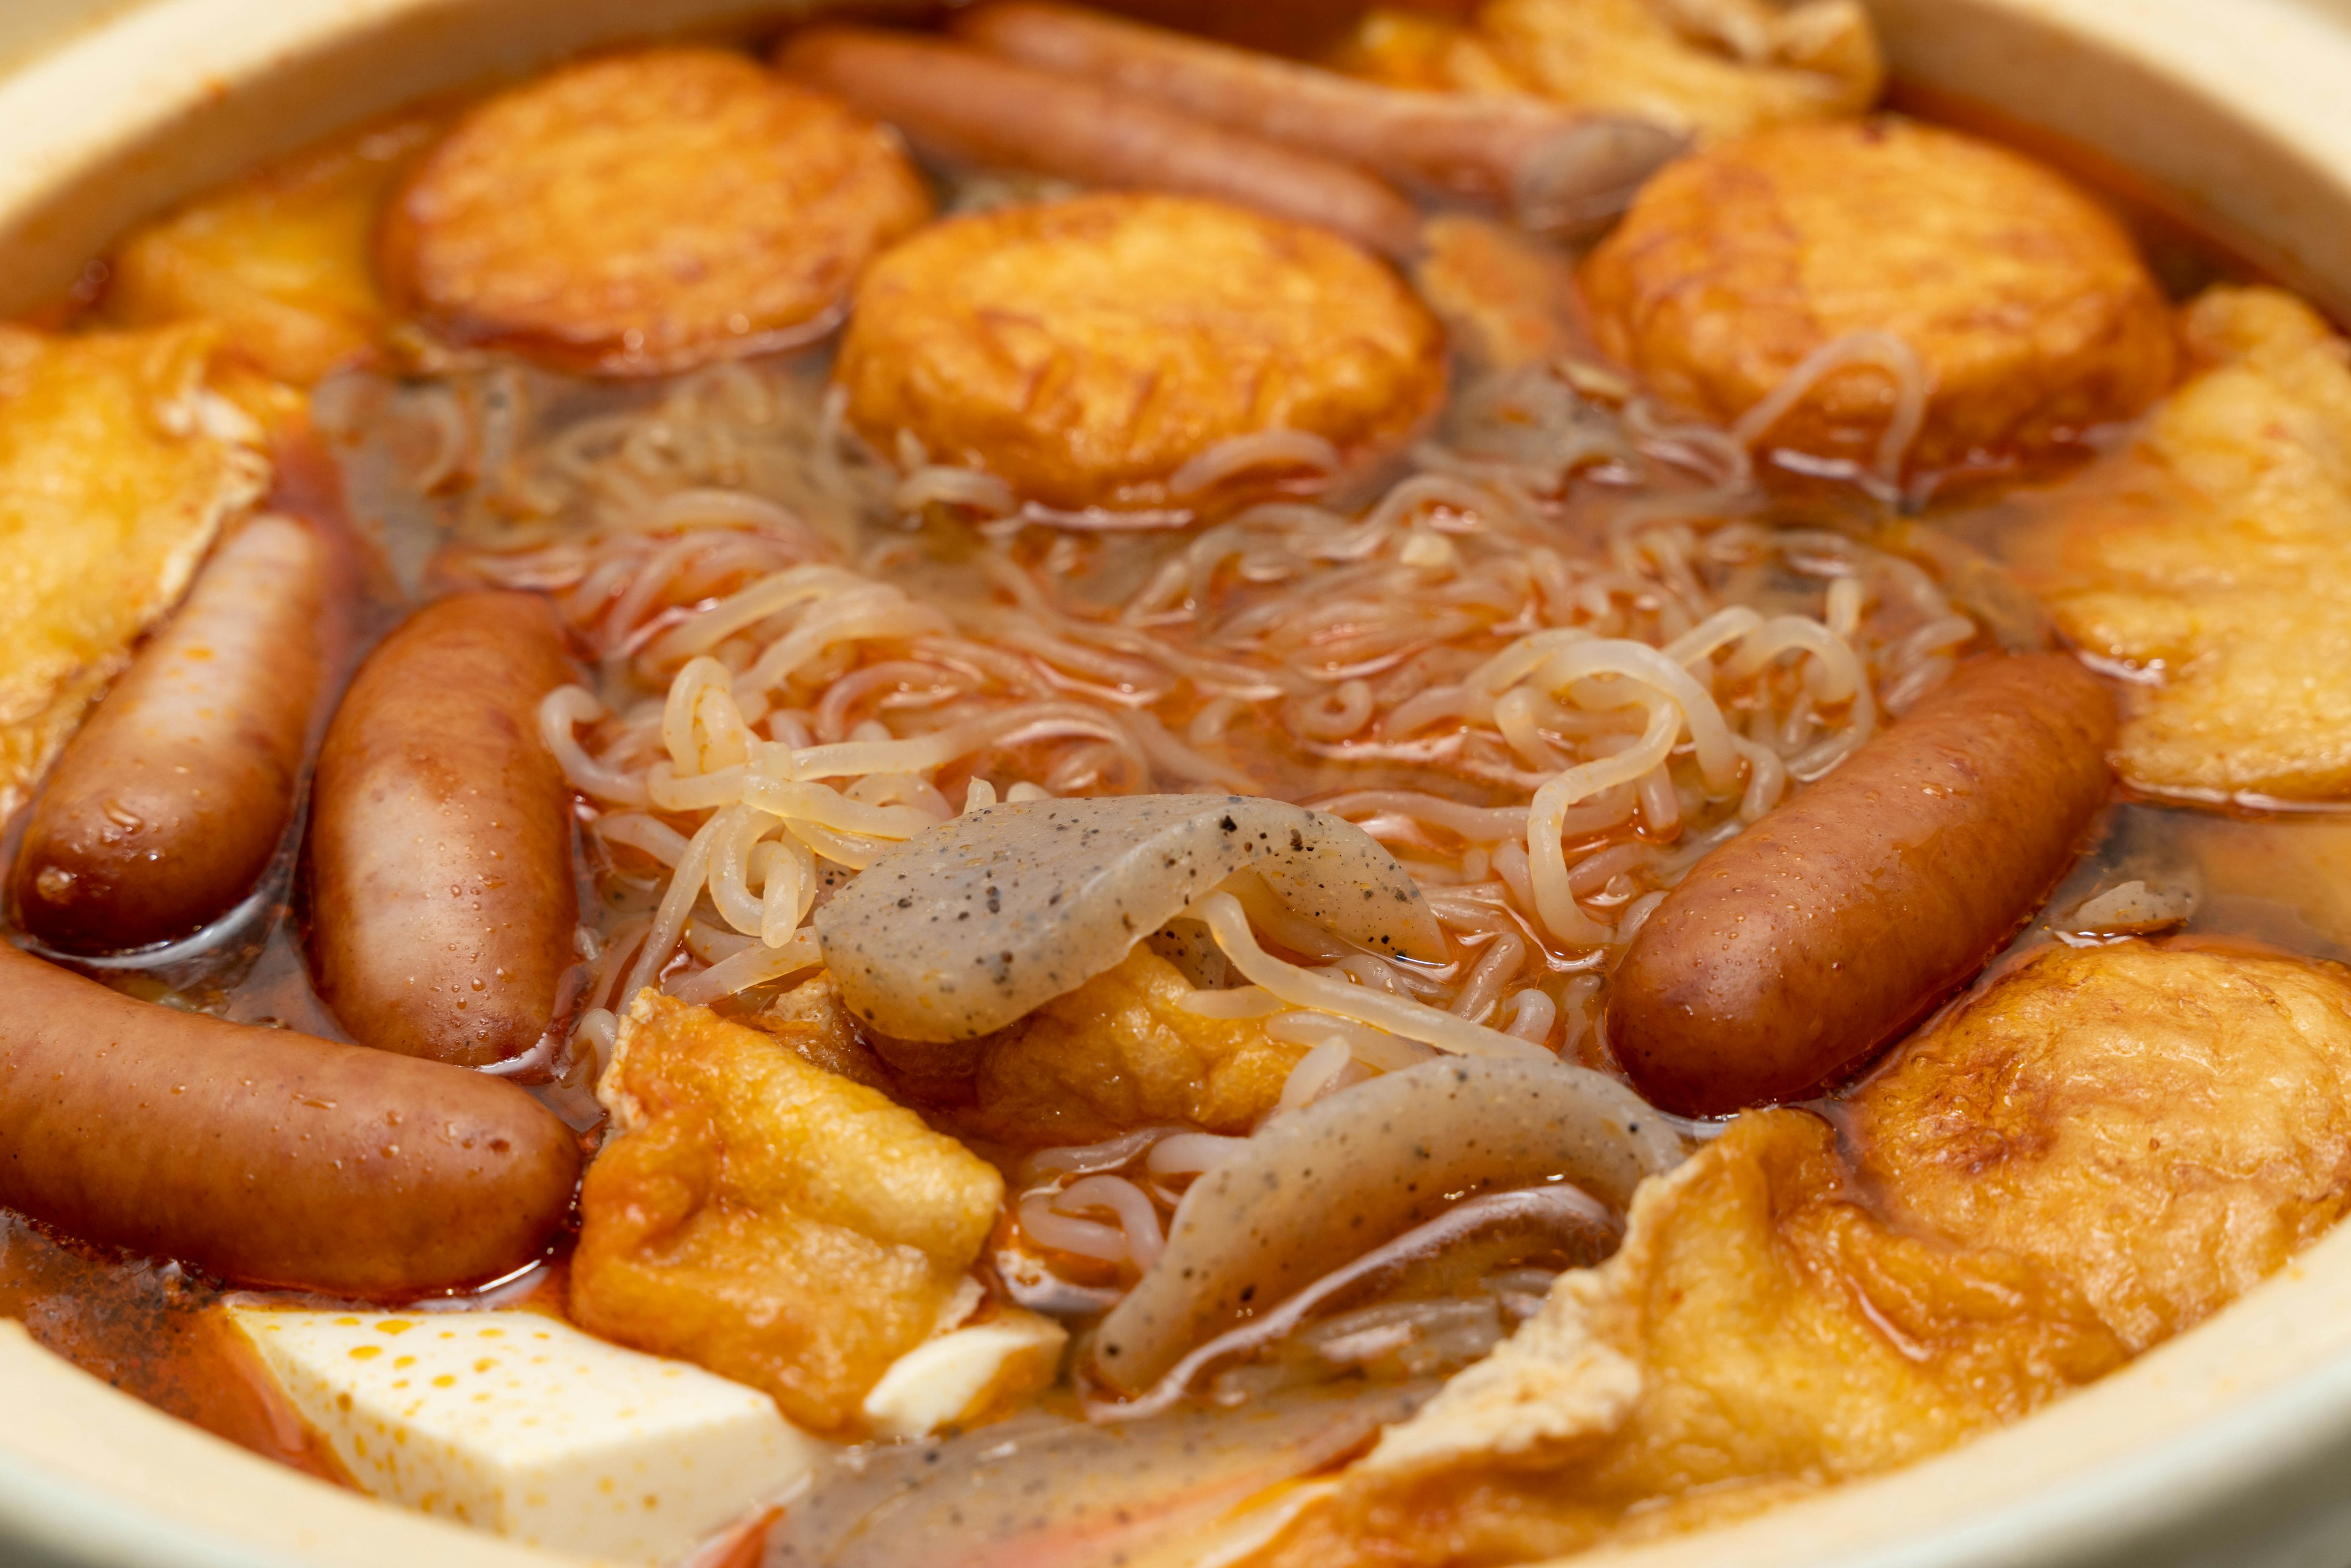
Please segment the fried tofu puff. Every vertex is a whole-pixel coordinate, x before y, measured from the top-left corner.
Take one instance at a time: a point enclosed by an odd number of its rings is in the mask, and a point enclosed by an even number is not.
[[[622,1343],[688,1360],[768,1392],[795,1423],[824,1434],[860,1431],[862,1402],[895,1359],[957,1322],[974,1303],[970,1270],[1002,1204],[1002,1179],[995,1169],[878,1092],[812,1065],[791,1042],[645,990],[632,1003],[598,1092],[612,1114],[611,1131],[582,1183],[580,1239],[570,1268],[570,1313],[584,1328]]]
[[[2060,519],[2021,564],[2069,639],[2103,657],[2144,671],[2148,679],[2124,686],[2125,720],[2116,760],[2125,781],[2147,792],[2213,800],[2255,797],[2316,802],[2351,798],[2351,350],[2308,306],[2274,289],[2220,287],[2184,312],[2184,337],[2199,371],[2160,407],[2132,447],[2043,499]]]
[[[928,218],[928,193],[891,133],[828,96],[794,85],[741,56],[712,47],[661,47],[584,61],[498,95],[466,113],[400,187],[386,217],[380,250],[384,276],[402,304],[453,341],[508,347],[563,368],[622,374],[657,373],[804,340],[830,329],[869,259]]]
[[[877,1039],[875,1045],[894,1075],[899,1092],[970,1135],[1021,1149],[1090,1143],[1145,1126],[1182,1122],[1221,1134],[1242,1134],[1278,1103],[1290,1072],[1307,1048],[1270,1039],[1261,1020],[1206,1019],[1180,1006],[1193,988],[1172,963],[1140,946],[1116,967],[1048,1001],[1011,1027],[975,1040],[935,1044]]]
[[[934,461],[988,470],[1023,498],[1062,508],[1145,508],[1186,502],[1172,483],[1187,461],[1228,440],[1283,429],[1324,437],[1350,470],[1374,464],[1404,445],[1438,406],[1446,383],[1442,328],[1393,271],[1335,235],[1205,200],[1113,193],[986,212],[933,226],[881,258],[865,276],[835,371],[853,425],[886,453],[911,436]]]
[[[440,129],[434,116],[408,116],[372,126],[204,195],[134,232],[116,252],[103,311],[110,320],[133,328],[191,320],[214,320],[225,329],[227,350],[277,381],[303,387],[374,351],[392,318],[375,278],[373,246],[381,207],[394,179]]]
[[[222,334],[207,324],[57,337],[0,326],[0,819],[14,813],[109,681],[127,664],[133,643],[175,603],[221,527],[262,495],[269,470],[243,419],[210,389]]]
[[[2169,386],[2176,360],[2170,310],[2121,225],[2058,174],[2011,152],[1945,130],[1889,119],[1784,128],[1700,152],[1652,179],[1620,225],[1589,256],[1581,274],[1601,346],[1670,402],[1728,424],[1754,410],[1811,357],[1855,333],[1888,334],[1908,347],[1927,382],[1923,422],[1906,455],[1913,472],[2031,462],[2070,448],[2087,429],[2136,415]],[[1873,466],[1900,412],[1897,382],[1876,352],[1848,364],[1823,375],[1765,429],[1745,432],[1765,445]]]
[[[1343,68],[1397,86],[1489,93],[1532,93],[1575,107],[1635,116],[1708,137],[1736,135],[1776,125],[1859,114],[1874,104],[1884,80],[1884,63],[1866,13],[1855,0],[1815,0],[1785,7],[1761,0],[1490,0],[1462,23],[1405,10],[1377,8],[1364,16],[1335,61]]]
[[[2028,1413],[2215,1312],[2279,1268],[2351,1204],[2351,977],[2335,965],[2128,942],[2101,948],[2047,950],[1913,1041],[1851,1101],[1846,1155],[1827,1123],[1796,1109],[1747,1113],[1677,1170],[1641,1187],[1621,1250],[1603,1266],[1563,1275],[1541,1312],[1345,1473],[1339,1490],[1249,1561],[1253,1568],[1504,1564],[1655,1536],[1745,1515],[1795,1495],[1914,1461]]]

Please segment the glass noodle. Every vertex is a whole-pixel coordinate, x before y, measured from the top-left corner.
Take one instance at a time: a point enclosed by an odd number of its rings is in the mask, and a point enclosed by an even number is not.
[[[606,962],[590,1035],[642,984],[705,1002],[806,974],[820,961],[809,921],[826,889],[924,828],[1002,795],[1207,790],[1271,794],[1345,815],[1390,845],[1430,896],[1451,949],[1447,966],[1406,966],[1247,912],[1291,982],[1233,1017],[1314,1010],[1339,986],[1566,1051],[1587,1035],[1595,981],[1698,856],[1830,768],[1944,676],[1977,627],[1915,563],[1831,531],[1764,528],[1745,442],[1764,434],[1672,423],[1583,366],[1540,368],[1469,387],[1406,472],[1368,499],[1264,499],[1186,533],[1045,528],[986,476],[869,453],[845,435],[810,364],[727,365],[676,382],[654,402],[521,439],[457,521],[484,543],[457,556],[459,575],[549,590],[601,662],[595,683],[554,693],[540,714],[544,737],[590,808],[588,836],[610,867],[653,884],[628,958]],[[1197,464],[1201,486],[1262,465],[1322,466],[1303,443],[1266,441]],[[1901,379],[1900,345],[1854,342],[1805,375],[1863,363]],[[1395,1031],[1396,1005],[1345,1010]]]

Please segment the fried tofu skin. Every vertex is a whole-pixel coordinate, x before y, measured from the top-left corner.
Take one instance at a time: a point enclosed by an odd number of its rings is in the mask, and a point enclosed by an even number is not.
[[[2280,1267],[2351,1203],[2351,975],[2334,965],[2128,942],[2091,949],[2049,948],[1915,1040],[1851,1101],[1846,1146],[1810,1112],[1749,1113],[1676,1172],[1643,1186],[1621,1251],[1599,1268],[1563,1275],[1539,1316],[1398,1427],[1253,1563],[1256,1568],[1506,1564],[1718,1522],[1803,1492],[1911,1462],[2027,1414],[2216,1311]]]
[[[204,196],[133,233],[116,253],[103,309],[110,319],[132,328],[208,319],[224,328],[226,351],[278,381],[304,387],[374,352],[392,319],[374,273],[374,239],[384,200],[394,180],[440,128],[436,117],[409,116],[373,126]]]
[[[1763,429],[1739,429],[1758,444],[1870,467],[1904,457],[1912,473],[2043,462],[2075,449],[2085,431],[2134,416],[2169,387],[2175,361],[2173,324],[2164,298],[2119,223],[2055,172],[2003,149],[1942,129],[1893,120],[1790,127],[1714,147],[1666,170],[1645,188],[1625,222],[1590,256],[1581,274],[1601,346],[1670,402],[1729,425],[1755,409],[1813,356],[1855,333],[1886,334],[1906,345],[1926,380],[1923,421],[1906,455],[1898,455],[1899,382],[1878,351],[1826,371]]]
[[[876,1042],[905,1094],[975,1136],[1023,1149],[1089,1143],[1155,1124],[1187,1123],[1216,1133],[1242,1134],[1278,1103],[1289,1073],[1306,1048],[1270,1040],[1259,1019],[1209,1019],[1179,1005],[1192,988],[1172,963],[1140,946],[1119,966],[1050,1000],[1008,1030],[977,1040],[936,1045],[883,1040]]]
[[[1298,430],[1328,439],[1347,468],[1363,468],[1400,448],[1435,411],[1446,385],[1441,327],[1389,268],[1332,234],[1203,200],[1117,193],[990,212],[938,225],[888,254],[866,274],[836,371],[854,427],[886,452],[904,434],[919,442],[932,461],[989,470],[1024,498],[1056,507],[1151,508],[1186,501],[1171,483],[1185,464],[1222,442],[1266,431]]]
[[[1993,986],[1980,999],[1916,1041],[1854,1101],[1862,1179],[1885,1196],[1894,1222],[1998,1250],[2067,1278],[2134,1354],[2204,1319],[2281,1267],[2351,1207],[2351,977],[2335,965],[2127,941],[2108,947],[2053,953]]]
[[[15,812],[106,685],[127,664],[134,641],[174,604],[221,526],[261,496],[268,465],[236,428],[244,422],[206,388],[221,334],[210,326],[188,325],[147,331],[52,337],[0,326],[0,818]]]
[[[598,1092],[613,1114],[612,1130],[582,1184],[580,1239],[570,1273],[570,1312],[582,1327],[622,1343],[688,1360],[769,1393],[792,1421],[820,1433],[856,1433],[862,1401],[894,1360],[947,1327],[969,1300],[969,1270],[998,1217],[1003,1182],[996,1170],[879,1092],[814,1067],[774,1037],[645,990],[633,1002]]]
[[[1861,114],[1876,101],[1886,69],[1867,14],[1855,0],[1813,0],[1786,7],[1761,0],[1489,0],[1464,24],[1405,10],[1374,9],[1362,20],[1338,57],[1342,68],[1401,87],[1489,93],[1532,93],[1572,107],[1631,115],[1708,137],[1737,135],[1773,126]]]
[[[809,340],[830,329],[869,259],[928,218],[928,194],[890,133],[829,97],[789,83],[743,57],[714,48],[664,47],[608,57],[569,67],[491,99],[464,116],[397,191],[381,237],[382,271],[400,301],[453,341],[508,347],[562,368],[613,374],[653,374]]]
[[[2126,782],[2147,792],[2213,800],[2257,796],[2300,802],[2351,800],[2351,372],[2345,342],[2303,303],[2273,289],[2222,287],[2204,295],[2184,313],[2184,338],[2201,371],[2159,407],[2135,445],[2053,499],[2064,514],[2053,563],[2032,575],[2064,632],[2084,649],[2148,673],[2151,681],[2127,686],[2116,767]]]

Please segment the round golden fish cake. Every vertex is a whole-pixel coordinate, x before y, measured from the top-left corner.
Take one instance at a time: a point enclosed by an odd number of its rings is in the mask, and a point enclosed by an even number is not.
[[[1184,465],[1227,440],[1283,429],[1327,439],[1348,471],[1376,462],[1409,440],[1441,402],[1446,380],[1442,328],[1397,276],[1368,253],[1325,231],[1202,200],[1127,193],[998,210],[938,225],[890,251],[864,277],[836,370],[854,427],[887,452],[909,433],[935,461],[987,469],[1026,499],[1058,507],[1145,508],[1184,500],[1171,482]]]
[[[1893,119],[1782,128],[1711,148],[1667,168],[1646,187],[1625,221],[1589,257],[1582,275],[1600,344],[1669,401],[1729,423],[1758,405],[1812,355],[1845,335],[1875,330],[1902,340],[1916,356],[1928,392],[1923,422],[1907,456],[1912,472],[2030,462],[2071,445],[2086,428],[2135,415],[2168,386],[2175,360],[2173,328],[2166,300],[2121,225],[2059,174],[2013,152],[1946,130]],[[1869,465],[1896,415],[1897,394],[1883,352],[1865,353],[1823,377],[1761,436],[1763,444]]]
[[[510,347],[561,366],[612,373],[655,373],[802,340],[829,329],[868,260],[929,216],[928,193],[891,133],[829,97],[792,84],[742,56],[715,48],[666,47],[588,60],[491,98],[465,115],[401,186],[385,217],[379,255],[388,283],[405,308],[454,340]]]

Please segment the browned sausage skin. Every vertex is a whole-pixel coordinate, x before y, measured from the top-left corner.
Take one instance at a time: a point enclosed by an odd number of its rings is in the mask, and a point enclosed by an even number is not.
[[[1189,114],[1372,170],[1389,178],[1503,203],[1534,227],[1568,226],[1622,210],[1644,178],[1684,145],[1679,134],[1646,121],[1567,110],[1532,98],[1405,89],[1377,85],[1272,56],[1049,0],[991,0],[953,17],[952,31],[987,49],[1036,67],[1150,97]]]
[[[581,1161],[577,1141],[561,1122],[518,1088],[489,1076],[136,1001],[0,944],[0,1203],[83,1238],[182,1260],[238,1282],[382,1299],[482,1283],[533,1261],[569,1212]]]
[[[1704,1116],[1799,1097],[1865,1061],[1980,967],[2031,915],[2065,871],[2110,787],[2105,751],[2116,732],[2113,700],[2103,685],[2067,655],[2042,654],[1980,659],[1813,788],[1700,861],[1638,933],[1614,978],[1608,1014],[1611,1042],[1636,1089],[1665,1110]]]
[[[572,679],[554,612],[536,594],[477,591],[444,599],[416,612],[377,648],[357,674],[329,729],[316,772],[308,849],[312,965],[318,992],[344,1028],[362,1044],[471,1067],[494,1063],[529,1050],[548,1029],[564,972],[576,959],[577,894],[571,861],[570,793],[558,765],[538,738],[536,708],[548,691]]]
[[[312,523],[266,513],[251,518],[218,546],[172,621],[146,646],[66,748],[32,810],[12,873],[11,897],[21,926],[49,947],[85,955],[139,948],[186,936],[227,913],[247,895],[268,865],[288,823],[314,719],[346,637],[355,583],[337,547]]]
[[[823,26],[795,32],[778,51],[778,63],[788,74],[837,95],[865,112],[891,122],[928,155],[975,165],[1020,168],[1103,187],[1155,190],[1217,198],[1333,230],[1388,256],[1409,256],[1419,246],[1419,217],[1413,206],[1386,184],[1353,167],[1220,125],[1129,92],[1030,67],[939,39],[852,26]]]

